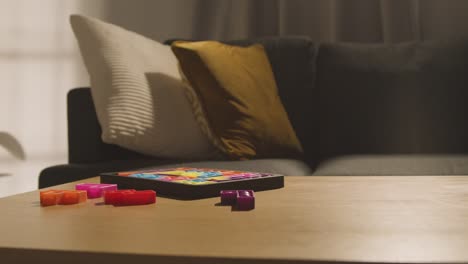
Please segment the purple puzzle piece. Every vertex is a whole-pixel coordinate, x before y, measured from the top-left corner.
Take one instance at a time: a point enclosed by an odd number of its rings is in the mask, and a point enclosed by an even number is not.
[[[237,193],[237,209],[242,211],[251,210],[255,208],[255,202],[254,191],[252,190],[238,190]]]
[[[222,190],[220,193],[221,200],[221,204],[229,205],[233,205],[236,203],[237,195],[237,191],[235,190]]]
[[[76,190],[86,190],[87,192],[87,197],[91,199],[93,198],[97,198],[102,197],[103,193],[103,192],[117,190],[117,184],[102,184],[86,183],[82,183],[80,184],[76,184],[75,187]]]

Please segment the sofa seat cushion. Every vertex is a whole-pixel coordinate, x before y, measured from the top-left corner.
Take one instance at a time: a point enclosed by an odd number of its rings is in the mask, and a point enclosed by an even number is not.
[[[39,188],[43,188],[47,187],[97,176],[100,173],[105,172],[120,171],[144,168],[188,167],[211,168],[227,169],[276,173],[287,175],[301,176],[306,175],[311,175],[312,171],[310,167],[302,161],[290,159],[266,159],[239,161],[214,161],[192,162],[180,162],[164,160],[154,160],[148,159],[146,160],[134,160],[116,161],[87,164],[69,164],[50,167],[42,171],[39,177]]]
[[[327,159],[319,163],[313,175],[321,175],[325,176],[332,175],[360,175],[364,176],[395,175],[464,175],[468,174],[468,155],[350,155]]]

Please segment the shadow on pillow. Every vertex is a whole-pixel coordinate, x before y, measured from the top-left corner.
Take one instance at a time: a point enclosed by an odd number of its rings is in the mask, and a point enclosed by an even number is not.
[[[183,152],[186,147],[185,142],[191,142],[190,144],[195,146],[196,153],[189,155],[195,159],[213,159],[217,160],[222,158],[221,153],[216,149],[208,138],[211,133],[208,125],[201,127],[199,124],[205,121],[204,115],[199,106],[199,102],[191,88],[180,80],[165,74],[157,72],[153,73],[145,73],[149,85],[151,96],[154,103],[154,115],[160,114],[157,119],[159,122],[158,127],[165,127],[164,131],[160,131],[161,137],[173,137],[173,133],[178,133],[180,138],[185,139],[176,144],[168,141],[164,147],[169,152],[173,149],[177,149],[178,153]],[[192,151],[188,149],[185,151]],[[152,87],[158,87],[153,89]]]

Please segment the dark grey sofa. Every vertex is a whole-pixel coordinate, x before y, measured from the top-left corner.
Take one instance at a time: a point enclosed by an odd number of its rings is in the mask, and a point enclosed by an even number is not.
[[[270,38],[227,42],[236,45],[247,45],[261,42],[265,47],[272,65],[282,101],[305,151],[303,160],[275,159],[240,161],[191,161],[171,160],[148,157],[102,142],[89,88],[79,88],[70,91],[68,95],[69,163],[44,169],[39,176],[39,188],[94,176],[101,172],[148,167],[185,165],[191,166],[266,171],[295,175],[468,175],[468,40],[463,39],[431,42],[394,44],[332,44],[316,43],[306,38],[292,38]]]

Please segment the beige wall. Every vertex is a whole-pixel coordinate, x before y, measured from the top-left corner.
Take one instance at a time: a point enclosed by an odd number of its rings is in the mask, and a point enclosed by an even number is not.
[[[77,51],[76,44],[68,23],[68,16],[72,13],[85,13],[105,18],[105,9],[102,1],[52,0],[0,0],[0,131],[8,132],[17,138],[23,146],[28,158],[51,156],[61,159],[66,160],[66,116],[65,97],[68,90],[74,86],[88,85],[87,75]],[[7,152],[0,146],[0,158],[9,158]]]
[[[0,133],[0,197],[17,193],[36,189],[38,176],[41,169],[51,165],[67,162],[66,93],[72,87],[88,85],[88,77],[80,58],[75,41],[69,26],[68,17],[70,13],[84,13],[99,17],[106,17],[104,2],[92,0],[81,1],[75,0],[0,0],[0,132],[7,132],[15,137],[21,144],[26,155],[26,161],[15,160],[2,144],[9,144],[4,134]]]

